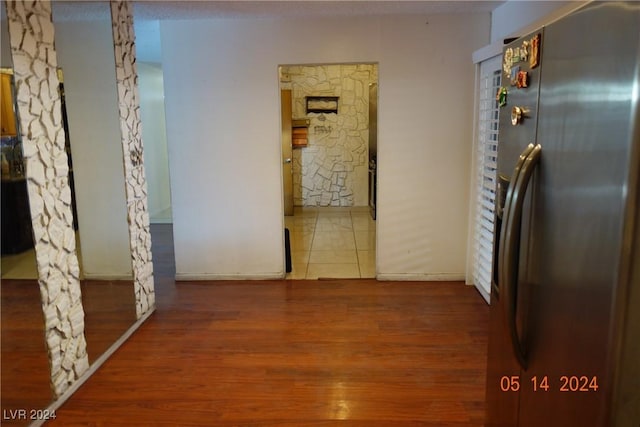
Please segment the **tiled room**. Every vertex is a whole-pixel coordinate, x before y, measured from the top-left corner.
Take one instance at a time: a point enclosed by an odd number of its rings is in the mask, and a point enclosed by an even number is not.
[[[292,272],[287,274],[287,279],[357,278],[374,278],[376,274],[375,268],[376,250],[376,223],[372,218],[368,207],[295,207],[293,216],[285,216],[285,227],[289,229],[290,235],[292,262]]]

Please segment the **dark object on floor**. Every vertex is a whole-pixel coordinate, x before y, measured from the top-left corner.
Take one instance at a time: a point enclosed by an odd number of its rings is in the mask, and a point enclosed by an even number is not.
[[[288,228],[285,228],[285,255],[286,269],[286,273],[288,273],[292,272],[291,248],[290,245],[290,237]]]

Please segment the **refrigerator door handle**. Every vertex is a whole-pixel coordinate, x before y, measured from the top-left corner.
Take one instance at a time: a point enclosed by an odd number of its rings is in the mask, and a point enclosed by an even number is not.
[[[511,215],[510,216],[513,196],[513,188],[517,181],[525,161],[535,146],[533,144],[529,144],[519,157],[509,182],[504,206],[502,210],[502,221],[498,245],[498,283],[501,289],[505,281],[504,269],[505,263],[506,240],[508,225]]]
[[[509,188],[505,210],[506,219],[503,223],[502,234],[504,238],[503,245],[500,250],[501,262],[499,273],[501,277],[501,287],[504,294],[503,302],[507,325],[514,354],[522,368],[526,371],[527,365],[526,354],[520,342],[516,325],[517,282],[518,256],[518,251],[520,243],[520,231],[525,194],[535,168],[540,160],[541,146],[530,144],[522,155],[521,155]]]

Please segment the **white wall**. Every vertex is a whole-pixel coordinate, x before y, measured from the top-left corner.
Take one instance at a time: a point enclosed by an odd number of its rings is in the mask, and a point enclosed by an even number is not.
[[[132,278],[132,273],[127,220],[122,149],[118,108],[111,23],[109,19],[86,22],[56,22],[54,9],[54,22],[58,64],[63,70],[75,181],[82,260],[82,272],[86,278],[107,279]]]
[[[163,73],[160,64],[142,63],[138,61],[137,66],[139,78],[139,87],[142,128],[142,135],[144,146],[144,160],[148,191],[148,206],[151,223],[168,223],[172,222],[170,188],[164,104]]]
[[[464,278],[470,157],[468,147],[472,140],[474,67],[470,60],[473,51],[489,42],[490,18],[486,15],[424,16],[346,19],[329,18],[288,21],[270,19],[169,21],[161,22],[167,125],[173,205],[177,278],[251,278],[282,277],[284,273],[282,185],[278,76],[278,64],[379,62],[379,117],[378,162],[379,169],[377,266],[378,278],[413,279]]]
[[[378,248],[377,271],[384,278],[404,278],[463,279],[464,273],[467,229],[468,189],[472,135],[474,90],[474,67],[470,60],[472,51],[488,42],[489,28],[486,20],[454,17],[430,18],[428,26],[418,17],[407,21],[395,21],[383,27],[384,35],[380,68],[379,133],[378,156],[379,167]]]

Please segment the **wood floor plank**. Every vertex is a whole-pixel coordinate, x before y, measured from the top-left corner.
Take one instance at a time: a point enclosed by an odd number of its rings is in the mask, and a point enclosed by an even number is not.
[[[1,425],[24,426],[29,424],[29,413],[26,418],[15,414],[20,410],[35,411],[44,409],[51,404],[53,397],[50,384],[50,369],[45,340],[44,323],[39,286],[37,280],[3,279],[0,285],[0,301],[1,309],[0,336],[1,379],[0,398],[0,421]],[[132,281],[99,281],[83,280],[81,284],[83,304],[85,311],[85,335],[90,364],[114,343],[136,320],[133,286]]]
[[[263,281],[175,282],[170,226],[152,225],[157,310],[139,329],[59,410],[47,426],[179,426],[264,427],[385,426],[470,427],[483,425],[488,321],[488,308],[475,289],[462,283],[380,282],[373,280]]]
[[[483,422],[488,307],[474,289],[459,283],[424,283],[325,280],[319,281],[288,281],[180,283],[165,281],[158,284],[158,310],[127,343],[57,412],[57,419],[47,425],[111,425],[312,426],[332,425],[356,426],[481,426]]]

